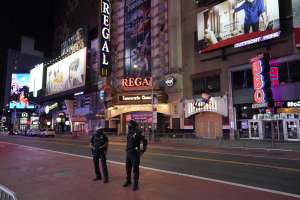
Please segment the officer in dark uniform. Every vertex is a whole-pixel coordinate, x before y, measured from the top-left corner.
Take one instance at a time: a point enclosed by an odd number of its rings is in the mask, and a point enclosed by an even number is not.
[[[127,187],[127,186],[131,185],[131,172],[133,168],[133,181],[134,179],[133,189],[134,191],[138,189],[139,174],[140,156],[145,152],[147,147],[147,143],[148,143],[144,136],[142,135],[140,130],[138,129],[138,125],[135,121],[131,120],[129,123],[128,128],[127,142],[126,151],[126,173],[127,175],[125,183],[124,182],[123,187]],[[141,141],[143,144],[143,148],[141,151],[140,147]]]
[[[107,183],[108,181],[108,172],[106,160],[106,156],[108,145],[108,137],[104,134],[103,129],[98,129],[96,133],[96,134],[93,135],[90,142],[90,145],[92,149],[93,160],[96,177],[94,180],[95,181],[101,180],[102,179],[100,170],[99,165],[99,159],[101,159],[102,169],[102,170],[104,177],[104,183]]]

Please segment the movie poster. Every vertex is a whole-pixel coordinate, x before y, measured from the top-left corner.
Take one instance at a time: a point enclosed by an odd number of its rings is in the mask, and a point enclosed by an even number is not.
[[[87,50],[88,49],[84,48],[71,55],[60,61],[52,65],[47,68],[46,87],[46,95],[51,95],[80,87],[84,86],[85,85],[86,73],[86,58]]]
[[[198,44],[201,52],[205,52],[231,45],[248,40],[274,33],[280,30],[279,4],[278,0],[228,0],[224,2],[198,13],[197,19],[198,39]]]
[[[31,105],[29,102],[29,87],[30,75],[28,74],[12,74],[11,89],[10,97],[10,101],[9,108],[12,109],[16,108],[17,109],[33,109],[35,105]]]
[[[151,0],[126,0],[125,3],[125,52],[124,77],[142,77],[151,76]]]

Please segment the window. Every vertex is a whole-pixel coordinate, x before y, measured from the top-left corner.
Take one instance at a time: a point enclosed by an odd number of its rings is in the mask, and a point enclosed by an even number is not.
[[[286,63],[281,63],[283,64],[280,64],[278,68],[279,84],[282,85],[286,84],[289,81],[288,68]]]
[[[213,76],[203,77],[201,78],[193,79],[193,95],[198,95],[202,93],[213,93],[220,92],[220,77],[219,75],[215,75]]]
[[[300,61],[295,61],[288,63],[289,70],[290,82],[300,82]]]
[[[253,81],[252,70],[250,69],[241,71],[234,72],[232,73],[232,77],[233,89],[237,90],[240,89],[252,88],[253,86]]]

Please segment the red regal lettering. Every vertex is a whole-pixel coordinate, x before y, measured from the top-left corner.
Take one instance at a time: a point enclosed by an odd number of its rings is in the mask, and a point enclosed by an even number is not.
[[[127,79],[123,79],[122,82],[122,86],[124,87],[128,87],[128,80]]]
[[[122,86],[125,87],[148,87],[152,85],[152,78],[150,77],[151,78],[147,77],[149,78],[132,78],[122,79]]]
[[[139,87],[142,86],[142,79],[140,78],[136,78],[135,81],[135,86]]]
[[[136,86],[134,84],[134,78],[129,78],[129,85],[127,86],[132,87]]]
[[[146,86],[150,86],[149,82],[147,78],[146,77],[143,81],[143,85]]]

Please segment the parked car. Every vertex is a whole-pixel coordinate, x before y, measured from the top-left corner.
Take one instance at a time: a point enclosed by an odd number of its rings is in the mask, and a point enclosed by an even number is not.
[[[39,134],[39,130],[34,129],[30,129],[28,130],[26,135],[31,136],[38,136]]]
[[[55,137],[55,131],[51,129],[44,129],[42,130],[41,130],[39,135],[43,137]]]

